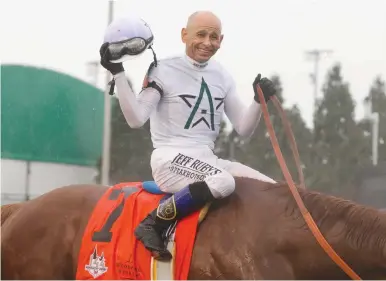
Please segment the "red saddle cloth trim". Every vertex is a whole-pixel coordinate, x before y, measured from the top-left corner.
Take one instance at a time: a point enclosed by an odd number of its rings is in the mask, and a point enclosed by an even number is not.
[[[163,195],[152,194],[143,189],[141,182],[129,182],[118,184],[108,189],[95,206],[84,232],[80,249],[76,276],[76,280],[107,280],[126,279],[151,280],[151,255],[135,237],[133,233],[138,224],[144,219],[149,212],[156,208]],[[197,211],[177,223],[175,240],[176,244],[175,269],[174,280],[187,280],[189,272],[193,249],[198,225],[199,211]],[[93,241],[94,233],[103,230],[104,234],[111,233],[111,241]],[[110,230],[106,229],[111,221],[114,221]],[[129,195],[125,195],[129,190],[134,191]]]

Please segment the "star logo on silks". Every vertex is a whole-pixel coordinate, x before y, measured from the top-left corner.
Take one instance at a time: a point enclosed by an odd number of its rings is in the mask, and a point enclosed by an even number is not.
[[[214,125],[214,110],[219,108],[224,102],[224,98],[215,98],[213,99],[208,86],[203,77],[202,80],[199,96],[197,97],[193,95],[189,95],[187,94],[178,96],[191,108],[194,107],[184,127],[186,129],[193,128],[202,122],[206,124],[208,128],[213,131],[215,130]],[[200,115],[204,115],[192,124],[194,118],[197,113],[199,106],[202,101],[204,93],[206,94],[209,102],[209,112],[208,114],[208,109],[201,109]],[[205,118],[209,113],[210,120],[209,121]],[[214,108],[214,102],[218,102],[215,109]],[[196,100],[195,104],[191,103],[192,100]]]
[[[106,268],[104,255],[103,251],[99,257],[97,251],[97,247],[96,245],[93,252],[90,256],[89,263],[88,265],[85,265],[85,270],[89,272],[93,277],[94,279],[102,275],[107,272],[108,268],[107,266]]]

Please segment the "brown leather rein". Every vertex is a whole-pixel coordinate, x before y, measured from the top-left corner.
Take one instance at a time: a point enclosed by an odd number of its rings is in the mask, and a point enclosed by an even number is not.
[[[276,137],[269,115],[267,105],[265,101],[263,92],[258,84],[256,87],[258,94],[264,118],[272,145],[280,166],[291,192],[300,210],[303,217],[312,233],[320,245],[330,258],[353,280],[362,280],[343,260],[334,250],[326,240],[320,231],[308,210],[304,204],[290,174]],[[291,147],[298,171],[301,188],[305,188],[304,176],[302,171],[300,159],[295,139],[290,124],[282,107],[276,96],[273,96],[271,99],[279,113],[285,128],[286,133],[289,138]]]

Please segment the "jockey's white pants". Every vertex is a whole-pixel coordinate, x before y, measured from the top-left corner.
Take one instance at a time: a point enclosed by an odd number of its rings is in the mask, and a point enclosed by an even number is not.
[[[219,199],[229,196],[235,189],[235,183],[234,176],[254,178],[260,180],[275,183],[274,180],[251,168],[240,163],[218,158],[211,149],[206,147],[202,148],[196,148],[176,147],[170,148],[158,148],[153,151],[151,158],[151,166],[154,180],[163,192],[171,193],[175,193],[191,183],[199,181],[205,181],[215,198]]]

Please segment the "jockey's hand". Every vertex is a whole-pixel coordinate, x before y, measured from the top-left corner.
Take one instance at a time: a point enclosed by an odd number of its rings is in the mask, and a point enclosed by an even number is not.
[[[112,75],[114,75],[124,71],[124,69],[122,63],[113,63],[109,61],[111,57],[110,53],[108,49],[108,44],[110,43],[105,42],[100,48],[100,56],[101,58],[100,62],[103,67],[107,70],[111,72]]]
[[[263,92],[264,96],[266,102],[268,102],[270,98],[276,94],[276,90],[275,86],[272,81],[265,77],[261,79],[261,74],[258,74],[253,83],[253,89],[255,94],[254,97],[255,101],[260,104],[259,96],[257,91],[256,86],[259,84]]]

